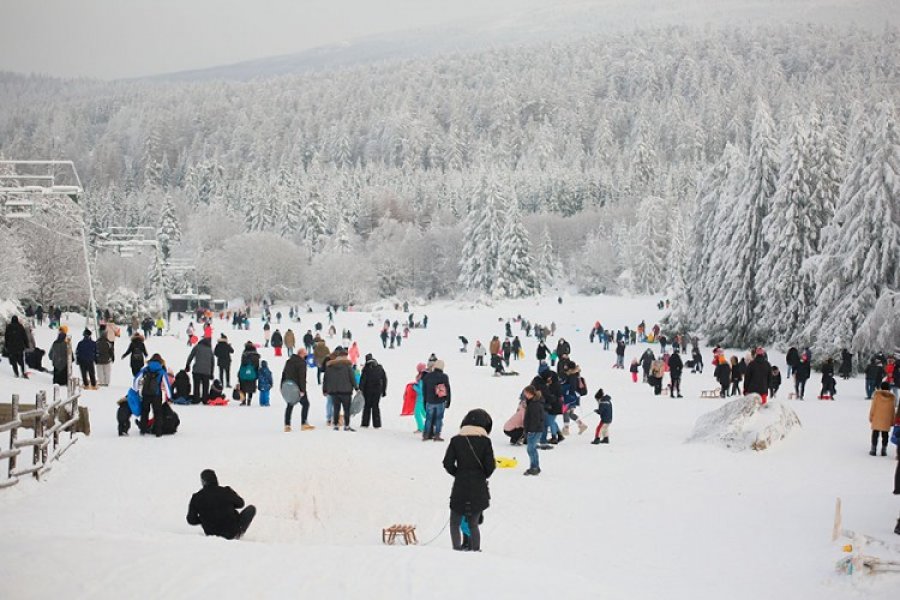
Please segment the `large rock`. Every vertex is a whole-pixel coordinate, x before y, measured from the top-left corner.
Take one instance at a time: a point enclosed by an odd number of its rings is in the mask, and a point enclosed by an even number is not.
[[[771,401],[763,408],[759,394],[752,394],[731,401],[700,417],[687,441],[713,443],[735,451],[752,450],[760,451],[768,448],[778,441],[783,439],[796,427],[801,427],[800,419],[793,410],[778,401]]]

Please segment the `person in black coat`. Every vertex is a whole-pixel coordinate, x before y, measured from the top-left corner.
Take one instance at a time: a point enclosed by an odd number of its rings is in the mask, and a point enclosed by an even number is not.
[[[232,358],[234,351],[226,336],[222,335],[218,341],[214,350],[214,354],[218,367],[218,375],[219,379],[226,387],[230,387],[230,369]]]
[[[782,382],[782,377],[780,371],[777,366],[772,366],[770,375],[769,384],[769,398],[775,398]]]
[[[873,394],[884,377],[884,370],[881,362],[877,357],[873,357],[870,362],[865,371],[865,377],[866,399],[871,400]]]
[[[724,398],[727,394],[731,377],[731,367],[724,356],[717,356],[717,364],[714,371],[714,377],[719,382],[720,388],[720,396]]]
[[[366,354],[365,359],[365,364],[361,373],[359,385],[364,397],[364,406],[361,421],[361,427],[369,427],[370,418],[374,428],[381,428],[381,417],[379,403],[381,398],[386,396],[387,384],[387,378],[383,367],[375,360],[371,354]]]
[[[219,485],[215,472],[209,468],[201,472],[202,489],[193,495],[190,501],[187,517],[187,522],[191,525],[201,525],[205,534],[218,536],[228,539],[239,539],[248,529],[256,513],[256,508],[252,505],[243,508],[246,502],[228,486],[223,487]]]
[[[822,384],[822,388],[820,393],[820,397],[830,397],[832,400],[836,394],[836,381],[834,375],[834,360],[829,357],[822,366],[822,376],[821,380]]]
[[[536,351],[536,358],[540,361],[545,361],[549,354],[548,349],[546,345],[543,340],[539,342]]]
[[[460,527],[462,518],[466,517],[470,530],[470,550],[480,551],[480,533],[479,526],[483,511],[490,506],[490,496],[487,480],[497,467],[489,435],[492,427],[492,421],[488,413],[480,408],[469,412],[462,421],[460,433],[451,439],[443,460],[443,467],[454,479],[450,500],[450,533],[453,550],[463,550]]]
[[[21,370],[21,377],[27,377],[24,359],[25,350],[29,347],[29,341],[27,332],[24,327],[19,321],[17,316],[13,315],[10,319],[4,334],[4,349],[13,369],[15,377],[19,378]]]
[[[148,355],[144,342],[144,338],[139,331],[132,335],[130,343],[128,348],[122,356],[123,359],[130,355],[130,364],[132,372],[134,376],[143,368],[145,359]]]
[[[281,385],[289,380],[295,383],[299,390],[300,396],[299,403],[301,406],[301,430],[305,431],[314,429],[314,427],[308,424],[308,415],[310,405],[307,394],[307,367],[306,358],[308,353],[304,347],[300,347],[295,354],[288,358],[283,369],[281,380]],[[291,431],[291,422],[294,405],[290,403],[286,403],[285,416],[285,431]]]
[[[843,379],[848,379],[852,372],[852,354],[845,348],[841,350],[841,362],[839,371],[840,375]]]
[[[801,361],[800,353],[796,347],[790,347],[788,351],[786,356],[787,372],[787,377],[790,378],[797,367]]]
[[[174,397],[173,401],[176,399],[182,399],[189,402],[191,399],[191,384],[189,375],[185,370],[181,370],[175,375],[174,386]]]
[[[680,388],[684,364],[680,355],[680,350],[676,347],[669,359],[668,363],[670,375],[670,382],[669,387],[670,397],[683,398]]]
[[[811,373],[811,369],[808,355],[805,352],[794,369],[793,373],[795,381],[795,394],[798,399],[803,400],[804,398],[806,381],[810,378]]]
[[[570,345],[564,338],[560,338],[558,342],[556,351],[557,357],[567,356],[571,353],[571,349]]]
[[[762,404],[766,404],[770,389],[772,368],[765,355],[765,350],[761,347],[756,349],[754,358],[747,367],[744,379],[744,394],[747,395],[755,393],[760,395]]]
[[[541,438],[541,444],[549,443],[556,444],[564,440],[555,418],[562,413],[562,390],[558,374],[547,366],[545,362],[540,364],[538,371],[538,375],[532,380],[531,384],[542,396],[545,412],[545,426]],[[549,429],[551,437],[547,439],[547,429]]]

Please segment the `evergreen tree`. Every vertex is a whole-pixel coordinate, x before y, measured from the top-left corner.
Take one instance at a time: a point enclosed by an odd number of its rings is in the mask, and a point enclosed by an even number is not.
[[[814,295],[811,279],[802,272],[805,261],[816,252],[814,241],[819,232],[813,232],[811,152],[808,133],[800,116],[795,114],[791,120],[788,137],[783,149],[778,183],[769,214],[763,220],[764,237],[769,246],[761,265],[759,281],[764,282],[765,287],[762,291],[766,299],[761,312],[760,330],[771,333],[766,338],[781,341],[793,341],[795,335],[805,323],[806,314]]]
[[[480,187],[473,197],[469,209],[464,228],[464,245],[460,263],[459,283],[467,289],[490,293],[497,266],[497,259],[499,251],[500,231],[498,213],[499,207],[505,206],[505,199],[496,181],[483,178]]]
[[[764,219],[769,213],[778,178],[777,149],[773,133],[774,126],[765,103],[759,99],[752,128],[749,160],[736,205],[728,214],[731,224],[729,231],[730,246],[735,251],[727,255],[735,260],[722,287],[722,302],[712,319],[712,328],[724,336],[721,343],[734,347],[746,347],[761,340],[755,330],[760,310],[760,287],[766,283],[758,278],[762,258],[767,250],[762,230]]]
[[[159,311],[163,310],[166,304],[166,284],[165,261],[161,251],[157,251],[154,255],[153,263],[148,275],[145,297],[151,305],[153,310]]]
[[[537,284],[542,289],[546,289],[552,287],[558,278],[562,271],[562,267],[555,253],[549,228],[545,227],[543,231],[542,238],[535,267]]]
[[[530,254],[530,244],[527,232],[522,224],[518,203],[514,198],[509,203],[506,216],[506,221],[500,241],[497,263],[497,271],[492,293],[495,298],[519,298],[533,295],[539,291],[540,287],[535,275]]]
[[[668,218],[664,199],[651,196],[644,199],[638,207],[637,220],[629,250],[629,264],[634,292],[640,293],[659,293],[665,288],[668,263],[669,240],[667,229]]]
[[[318,190],[313,188],[309,193],[309,198],[304,209],[301,230],[303,240],[304,240],[311,255],[318,254],[321,249],[321,242],[322,238],[326,233],[326,225],[325,208],[321,202]]]
[[[870,325],[879,318],[874,307],[886,296],[900,291],[900,157],[900,137],[892,104],[885,102],[880,105],[877,124],[874,128],[864,115],[857,116],[850,148],[848,174],[842,185],[833,226],[828,228],[823,251],[812,264],[817,281],[816,302],[804,338],[815,341],[815,347],[828,354],[835,353],[844,347],[852,347],[863,358],[887,347],[879,344]],[[893,306],[892,302],[880,302],[882,307]]]
[[[182,237],[180,228],[172,199],[171,194],[167,193],[164,198],[163,209],[157,234],[160,249],[163,259],[168,260],[171,254],[171,248],[181,241]]]

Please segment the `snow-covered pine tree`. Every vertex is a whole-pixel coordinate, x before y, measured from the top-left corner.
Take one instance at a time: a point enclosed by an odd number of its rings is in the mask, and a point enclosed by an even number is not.
[[[326,218],[324,205],[321,203],[318,189],[314,188],[309,190],[308,200],[304,208],[303,217],[301,221],[301,234],[311,255],[318,254],[322,249],[322,238],[326,233]]]
[[[859,359],[866,359],[877,351],[890,350],[875,332],[874,322],[882,318],[876,314],[876,304],[883,308],[894,305],[889,302],[881,302],[885,295],[896,294],[900,289],[900,162],[900,136],[892,103],[884,102],[879,107],[877,122],[873,127],[866,116],[859,111],[852,131],[847,178],[843,181],[833,226],[829,227],[823,250],[815,263],[817,288],[816,303],[804,335],[805,340],[814,340],[814,347],[826,355],[836,355],[842,347],[852,347]]]
[[[628,254],[633,288],[636,293],[660,293],[665,289],[668,266],[669,239],[668,220],[665,200],[656,196],[650,196],[641,201],[637,209],[637,219]]]
[[[818,252],[823,248],[823,241],[820,234],[832,221],[840,193],[840,186],[844,170],[843,146],[840,134],[830,119],[826,118],[814,103],[810,115],[810,134],[811,168],[813,187],[811,200],[812,204],[811,216],[814,244]]]
[[[809,136],[805,122],[797,113],[790,120],[788,135],[783,148],[778,182],[769,213],[763,221],[763,233],[768,249],[763,259],[757,278],[761,283],[760,292],[764,298],[763,307],[759,314],[758,329],[768,340],[790,342],[805,324],[808,310],[814,295],[811,279],[802,272],[805,261],[816,252],[813,225],[811,194],[813,189]]]
[[[173,201],[170,193],[166,193],[163,203],[163,208],[161,216],[157,235],[161,253],[164,260],[166,260],[170,257],[172,248],[181,241],[182,236]]]
[[[166,287],[165,260],[161,252],[157,251],[154,255],[154,259],[150,270],[148,274],[147,285],[145,292],[145,297],[152,310],[159,311],[164,310],[166,299]]]
[[[464,245],[460,263],[459,283],[466,289],[490,293],[496,271],[500,237],[500,227],[498,215],[498,208],[505,205],[505,199],[496,180],[485,177],[472,198],[464,227]]]
[[[767,250],[762,232],[763,221],[769,212],[778,179],[777,144],[773,134],[774,126],[767,107],[759,98],[752,127],[748,166],[735,205],[728,215],[732,224],[728,228],[733,265],[724,271],[730,275],[723,280],[721,303],[713,315],[712,326],[722,336],[720,342],[730,347],[745,347],[761,341],[756,328],[760,305],[760,287],[764,282],[758,278],[761,260]]]
[[[554,249],[552,239],[550,233],[549,228],[545,226],[542,234],[541,241],[535,266],[535,273],[538,286],[542,289],[547,289],[553,286],[562,272],[562,267]]]
[[[531,247],[527,232],[522,224],[520,210],[516,198],[511,198],[506,211],[505,223],[500,241],[497,262],[497,271],[492,293],[495,298],[520,298],[530,296],[539,292],[540,286],[535,276],[530,253]]]
[[[691,325],[705,327],[712,315],[719,309],[717,298],[720,290],[715,287],[724,264],[728,262],[728,257],[716,234],[721,230],[720,221],[736,195],[738,186],[744,170],[744,157],[735,146],[727,143],[720,159],[701,183],[697,193],[696,210],[692,238],[693,248],[687,280],[687,298],[692,318]],[[721,333],[707,331],[715,336]]]

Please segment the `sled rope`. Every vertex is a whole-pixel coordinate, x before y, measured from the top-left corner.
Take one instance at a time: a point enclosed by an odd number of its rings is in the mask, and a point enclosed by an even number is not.
[[[449,516],[447,520],[445,523],[438,533],[431,539],[424,543],[420,545],[425,546],[426,546],[432,543],[439,538],[449,524],[450,521]]]

